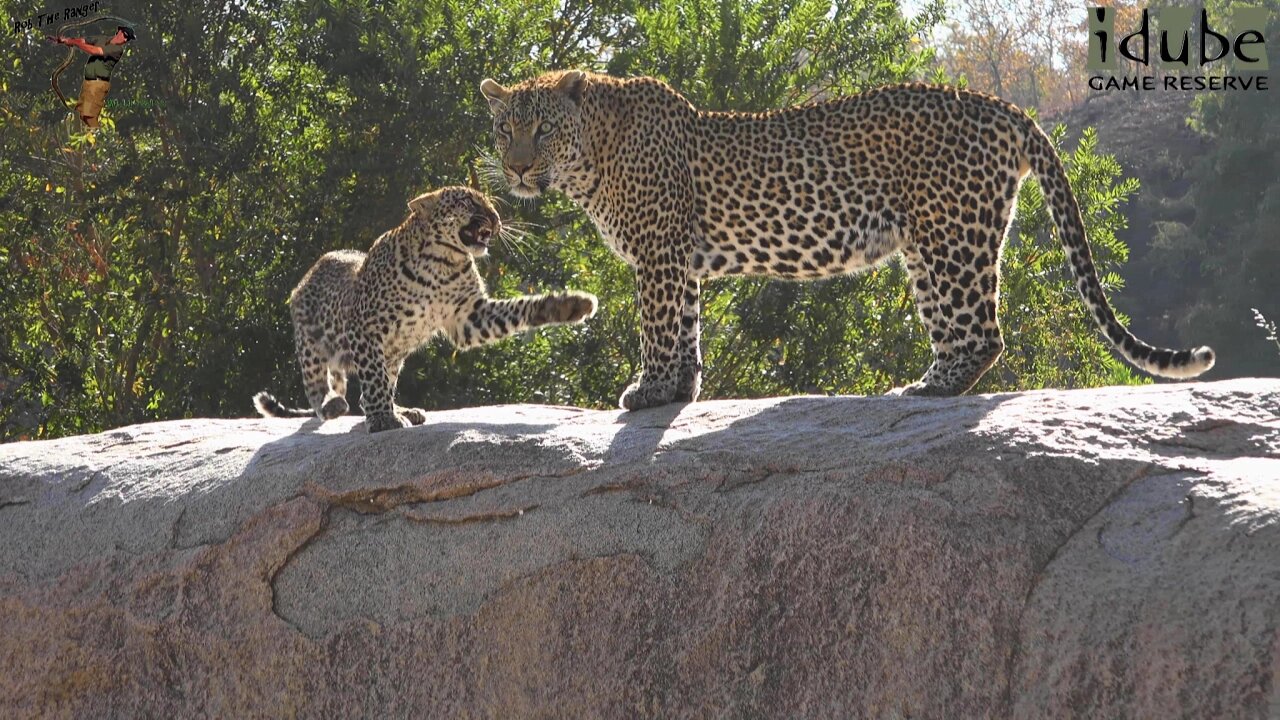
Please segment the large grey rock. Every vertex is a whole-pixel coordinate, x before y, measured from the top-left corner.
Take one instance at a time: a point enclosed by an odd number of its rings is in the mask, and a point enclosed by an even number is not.
[[[938,399],[813,397],[711,402],[626,414],[532,405],[436,412],[424,427],[368,436],[357,417],[333,421],[187,420],[131,427],[92,436],[0,446],[0,717],[938,717],[1280,718],[1280,379],[1226,382]]]

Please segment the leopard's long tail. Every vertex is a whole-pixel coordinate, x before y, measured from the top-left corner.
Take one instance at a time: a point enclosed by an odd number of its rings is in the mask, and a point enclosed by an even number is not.
[[[264,391],[255,395],[253,399],[255,406],[262,417],[288,418],[293,417],[309,417],[315,415],[314,411],[307,409],[288,408],[272,395]]]
[[[1038,124],[1027,117],[1026,139],[1023,150],[1026,160],[1039,182],[1076,281],[1077,288],[1086,306],[1099,328],[1120,355],[1137,368],[1156,376],[1171,378],[1193,378],[1212,368],[1215,362],[1215,353],[1209,346],[1178,350],[1155,347],[1139,339],[1118,321],[1104,294],[1093,262],[1078,202],[1069,184],[1065,169],[1050,140]]]

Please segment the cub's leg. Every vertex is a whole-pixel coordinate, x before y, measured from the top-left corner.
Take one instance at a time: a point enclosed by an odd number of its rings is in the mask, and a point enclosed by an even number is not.
[[[893,394],[946,396],[962,394],[970,389],[1000,357],[1004,348],[996,316],[998,301],[998,235],[980,237],[977,248],[969,247],[975,253],[986,253],[972,262],[961,262],[963,258],[951,256],[945,248],[940,251],[927,248],[911,247],[904,251],[908,273],[916,299],[919,315],[929,335],[935,359],[920,381],[896,390]],[[964,253],[959,249],[951,249],[952,253]]]
[[[426,419],[426,411],[422,409],[405,407],[395,404],[395,414],[406,419],[413,425],[421,425],[425,423]],[[398,385],[398,376],[401,374],[405,360],[408,356],[403,356],[395,365],[393,373],[393,400],[394,398],[394,387]]]
[[[298,356],[305,390],[308,402],[319,418],[326,419],[322,409],[329,391],[326,369],[326,362],[321,358],[316,356],[309,347],[306,351],[300,350]]]
[[[679,348],[685,297],[687,270],[684,263],[662,262],[642,261],[636,269],[638,300],[641,318],[642,371],[640,377],[621,396],[619,403],[623,409],[638,410],[671,403],[676,397],[681,371]]]
[[[598,302],[594,296],[583,293],[570,292],[554,295],[523,296],[517,298],[496,300],[485,298],[479,298],[449,331],[450,338],[457,347],[464,350],[481,346],[538,326],[578,323],[593,315]]]
[[[394,397],[398,375],[399,363],[392,365],[385,356],[381,342],[365,338],[356,342],[355,359],[362,390],[360,404],[365,415],[368,432],[373,433],[410,426],[412,423],[410,419],[396,412]]]
[[[335,394],[345,397],[347,386],[347,381],[346,372],[340,367],[332,365],[328,369],[328,375],[329,387]]]
[[[700,280],[694,277],[686,277],[678,349],[679,372],[675,397],[676,402],[695,402],[700,392],[702,369],[700,350]]]
[[[328,378],[329,392],[322,407],[322,413],[325,418],[330,419],[344,415],[349,411],[349,405],[346,399],[347,383],[346,371],[341,368],[331,365],[328,369]]]
[[[295,328],[297,355],[309,404],[318,417],[323,420],[333,419],[345,413],[348,408],[343,394],[331,390],[329,382],[329,354],[327,346],[322,341],[312,338],[310,329],[300,326]]]

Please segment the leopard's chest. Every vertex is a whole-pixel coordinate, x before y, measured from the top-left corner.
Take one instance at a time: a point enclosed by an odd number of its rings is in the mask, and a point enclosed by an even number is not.
[[[595,225],[605,245],[627,263],[634,266],[637,262],[638,251],[643,243],[644,229],[639,223],[627,223],[625,217],[619,217],[620,213],[611,207],[601,204],[594,207],[588,205],[586,209],[588,215]]]
[[[373,327],[382,338],[388,355],[401,355],[412,351],[430,339],[432,335],[447,325],[474,292],[460,282],[440,282],[440,277],[432,275],[428,283],[393,282],[382,284],[364,299],[359,316],[350,326],[353,331],[361,332]]]
[[[630,265],[636,266],[666,250],[674,250],[680,253],[690,250],[702,241],[702,232],[694,212],[696,204],[692,189],[673,184],[659,192],[644,193],[644,200],[636,198],[633,193],[582,204],[607,247]]]

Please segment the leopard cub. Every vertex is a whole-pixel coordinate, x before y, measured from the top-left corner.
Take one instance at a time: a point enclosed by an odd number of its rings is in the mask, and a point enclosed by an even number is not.
[[[324,421],[347,413],[346,382],[349,372],[356,371],[362,390],[361,403],[370,433],[425,423],[425,411],[394,404],[397,380],[406,357],[440,332],[461,350],[481,346],[537,326],[578,323],[593,315],[598,302],[591,294],[571,292],[496,300],[489,298],[473,259],[487,254],[489,241],[501,233],[501,219],[485,196],[467,187],[448,187],[418,196],[408,203],[409,215],[400,225],[378,237],[367,254],[350,249],[326,253],[312,267],[289,297],[297,350],[310,410],[287,408],[267,392],[258,392],[253,401],[263,417],[304,417],[314,414]]]

